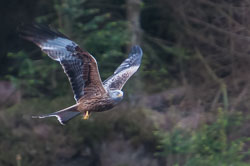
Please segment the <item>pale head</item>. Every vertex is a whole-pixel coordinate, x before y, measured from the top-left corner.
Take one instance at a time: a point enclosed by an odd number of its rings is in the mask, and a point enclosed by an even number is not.
[[[118,102],[122,100],[123,98],[123,92],[120,90],[111,90],[110,92],[109,90],[109,95],[114,101]]]

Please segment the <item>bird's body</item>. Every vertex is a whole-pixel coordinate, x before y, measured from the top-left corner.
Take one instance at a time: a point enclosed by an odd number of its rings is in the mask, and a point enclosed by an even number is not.
[[[107,95],[103,95],[105,96],[96,96],[92,98],[86,98],[84,97],[79,100],[79,104],[77,106],[77,110],[80,112],[85,113],[86,111],[91,112],[100,112],[108,110],[114,107],[119,102],[114,102],[114,100],[112,100],[112,98]]]
[[[87,52],[82,50],[78,45],[59,32],[53,30],[49,27],[35,24],[21,28],[21,36],[24,38],[33,42],[37,45],[52,59],[60,63],[69,79],[73,91],[76,104],[67,108],[47,115],[35,116],[37,118],[45,118],[54,116],[58,118],[59,122],[63,124],[81,113],[84,115],[84,119],[87,119],[90,112],[102,112],[111,109],[121,101],[123,97],[123,93],[121,90],[128,79],[136,72],[140,65],[142,56],[142,49],[138,46],[133,46],[129,56],[115,71],[114,74],[103,82],[102,82],[100,77],[97,63],[94,57]]]

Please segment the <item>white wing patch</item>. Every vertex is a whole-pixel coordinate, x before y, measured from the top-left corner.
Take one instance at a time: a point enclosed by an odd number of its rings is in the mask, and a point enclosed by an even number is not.
[[[113,87],[111,86],[115,86],[114,84],[118,84],[116,86],[119,86],[119,89],[122,89],[128,79],[138,70],[139,66],[134,66],[129,68],[128,68],[118,73],[113,75],[112,78],[107,80],[104,85],[105,89],[109,89]]]
[[[66,46],[76,47],[79,46],[75,43],[65,38],[58,37],[54,39],[49,39],[44,42],[38,43],[38,45],[48,56],[54,60],[59,61],[63,60],[61,59],[68,60],[72,59],[72,56],[71,56],[73,52],[66,49]]]
[[[109,90],[110,89],[114,90],[116,89],[121,90],[129,78],[137,71],[140,66],[142,55],[143,54],[141,48],[138,46],[137,46],[132,47],[132,48],[128,58],[125,60],[123,62],[115,71],[114,74],[107,79],[103,82],[105,89]]]

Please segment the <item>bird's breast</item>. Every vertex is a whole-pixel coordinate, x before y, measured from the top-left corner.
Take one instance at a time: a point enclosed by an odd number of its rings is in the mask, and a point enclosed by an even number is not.
[[[99,112],[106,111],[114,107],[116,102],[112,101],[112,99],[108,97],[103,98],[97,97],[99,98],[95,97],[97,98],[92,98],[81,100],[80,99],[78,110],[81,112],[89,111],[92,112]]]

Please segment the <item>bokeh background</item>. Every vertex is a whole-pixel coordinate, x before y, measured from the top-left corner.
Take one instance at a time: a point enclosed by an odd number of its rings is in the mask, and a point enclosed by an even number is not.
[[[92,0],[0,0],[0,7],[0,166],[149,166],[247,166],[250,162],[250,71],[250,1],[244,0]],[[34,44],[19,38],[17,31],[18,24],[36,22],[53,26],[90,52],[97,59],[102,79],[106,79],[127,56],[132,45],[138,44],[143,48],[144,54],[140,70],[128,82],[124,88],[125,97],[122,103],[112,110],[101,113],[93,113],[90,119],[85,121],[78,117],[70,122],[65,126],[60,125],[55,118],[45,119],[31,119],[31,115],[38,115],[56,111],[74,104],[73,94],[67,79],[60,65],[45,55]]]

